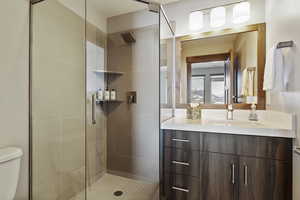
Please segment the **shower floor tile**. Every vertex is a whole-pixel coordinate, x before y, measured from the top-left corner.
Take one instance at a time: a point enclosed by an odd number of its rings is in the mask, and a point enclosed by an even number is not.
[[[158,192],[159,194],[158,184],[126,178],[114,175],[109,174],[105,174],[105,175],[91,186],[87,191],[87,200],[154,200],[158,199]],[[84,193],[83,192],[70,200],[84,200]],[[121,191],[124,193],[120,196],[115,196],[113,192]]]

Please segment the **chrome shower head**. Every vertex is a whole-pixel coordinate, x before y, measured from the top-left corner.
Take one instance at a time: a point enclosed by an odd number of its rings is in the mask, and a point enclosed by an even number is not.
[[[131,44],[136,42],[135,38],[133,34],[134,33],[128,32],[123,32],[125,33],[121,33],[121,36],[123,40],[126,44]]]

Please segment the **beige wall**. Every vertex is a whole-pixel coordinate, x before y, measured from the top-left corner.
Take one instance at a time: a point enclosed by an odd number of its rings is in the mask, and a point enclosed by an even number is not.
[[[125,72],[123,76],[118,77],[111,81],[110,88],[117,89],[118,97],[125,102],[118,104],[113,104],[109,106],[108,117],[108,170],[115,173],[131,177],[158,182],[159,170],[159,123],[158,119],[159,113],[159,101],[158,97],[159,87],[159,35],[157,27],[148,27],[131,30],[136,38],[136,43],[129,45],[123,45],[114,39],[121,36],[117,33],[109,34],[108,41],[108,69]],[[126,91],[137,91],[137,104],[128,105],[126,101]],[[113,26],[114,19],[110,19],[108,28]],[[152,18],[153,23],[158,20],[157,15]],[[119,23],[118,19],[115,23]]]
[[[152,20],[158,15],[156,13],[152,13],[147,10],[142,10],[144,11],[139,11],[131,13],[121,15],[108,18],[107,27],[108,34],[109,33],[114,33],[126,30],[129,30],[138,28],[142,28],[146,26],[150,26],[158,23],[156,22],[158,21]]]
[[[28,200],[28,142],[29,138],[28,129],[28,106],[29,102],[28,87],[28,69],[28,55],[29,14],[29,5],[27,0],[20,0],[18,1],[5,1],[1,2],[0,11],[0,23],[1,27],[0,36],[0,89],[1,93],[0,102],[0,146],[13,146],[22,147],[24,154],[21,165],[21,171],[20,180],[17,191],[16,200]]]
[[[300,78],[299,80],[300,74],[300,50],[298,44],[300,44],[300,16],[299,12],[300,8],[300,1],[290,0],[267,0],[266,7],[267,35],[267,44],[268,50],[272,46],[277,42],[289,40],[294,40],[296,45],[293,49],[285,49],[284,53],[286,57],[285,61],[293,66],[292,74],[289,79],[290,80],[289,87],[287,92],[276,92],[268,93],[267,101],[269,109],[283,111],[297,114],[297,123],[296,127],[298,127],[297,134],[299,139],[300,134],[299,130],[300,120]],[[299,186],[300,183],[299,178],[299,159],[295,159],[294,166],[294,200],[300,199]],[[297,144],[300,144],[298,139]]]
[[[257,70],[258,60],[258,52],[257,54],[258,48],[258,32],[256,31],[252,31],[254,32],[249,32],[238,34],[234,45],[235,55],[239,57],[238,62],[239,60],[239,66],[241,67],[242,71],[247,68],[255,67]],[[254,89],[254,96],[257,96],[257,71],[255,72]]]
[[[243,69],[251,67],[256,67],[257,69],[257,50],[258,38],[258,34],[255,30],[254,32],[249,32],[238,34],[238,35],[235,42],[235,51],[240,57],[240,64],[242,68]]]
[[[85,7],[85,1],[81,1],[77,0],[76,1],[72,0],[57,0],[60,2],[66,7],[73,11],[74,12],[82,18],[85,18],[85,14],[86,14],[86,17],[90,23],[97,27],[104,32],[108,31],[107,30],[107,21],[106,17],[103,16],[101,12],[100,13],[95,5],[94,1],[98,1],[96,0],[86,0],[86,6],[87,8],[85,13],[85,10],[86,9],[81,9]]]
[[[300,44],[300,16],[299,12],[300,6],[300,2],[292,0],[268,0],[266,5],[267,11],[266,9],[267,31],[267,48],[270,48],[277,42],[289,40],[294,40],[296,45],[294,48],[290,49],[288,48],[283,50],[286,57],[286,62],[293,65],[293,70],[291,74],[290,79],[289,87],[287,92],[279,92],[268,94],[268,98],[267,102],[270,109],[275,110],[280,110],[293,113],[300,115],[299,109],[300,95],[300,69],[299,65],[300,61],[300,52],[298,44]],[[298,116],[298,126],[300,123],[300,119]],[[284,7],[284,12],[281,11]],[[297,135],[300,136],[300,133]]]

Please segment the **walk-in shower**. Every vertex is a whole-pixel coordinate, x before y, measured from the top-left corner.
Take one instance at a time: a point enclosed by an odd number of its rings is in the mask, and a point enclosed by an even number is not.
[[[30,67],[30,139],[31,159],[30,163],[31,179],[31,200],[80,200],[117,199],[146,200],[159,199],[159,133],[160,119],[172,116],[173,80],[174,51],[169,49],[174,47],[174,32],[170,31],[170,24],[158,4],[145,1],[121,0],[48,0],[31,0]]]

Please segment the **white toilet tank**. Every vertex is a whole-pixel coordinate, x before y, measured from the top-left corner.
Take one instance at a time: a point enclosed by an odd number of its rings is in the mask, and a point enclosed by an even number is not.
[[[0,148],[0,199],[3,200],[13,200],[16,192],[19,176],[20,164],[21,158],[23,154],[21,149],[12,147],[9,147],[5,148]]]

